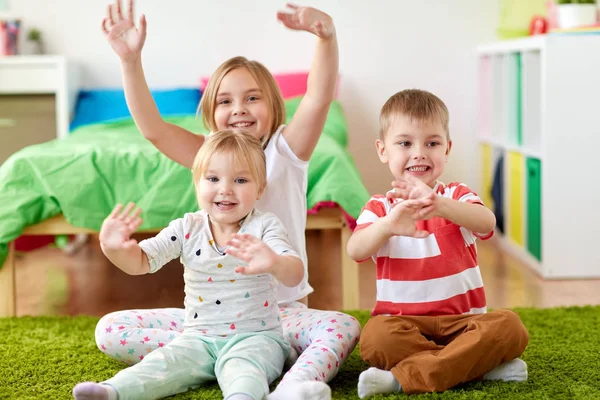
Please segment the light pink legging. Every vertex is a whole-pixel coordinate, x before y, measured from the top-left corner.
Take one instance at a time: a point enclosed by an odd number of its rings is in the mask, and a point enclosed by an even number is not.
[[[353,350],[358,341],[360,332],[360,324],[355,318],[339,312],[310,309],[299,303],[291,303],[289,307],[280,308],[284,335],[291,345],[300,355],[296,362],[285,375],[282,380],[314,380],[328,382],[336,375],[341,365]],[[137,363],[147,354],[156,349],[164,346],[183,332],[184,310],[176,308],[166,309],[130,310],[113,312],[105,316],[98,322],[95,333],[98,348],[109,356],[130,365]]]

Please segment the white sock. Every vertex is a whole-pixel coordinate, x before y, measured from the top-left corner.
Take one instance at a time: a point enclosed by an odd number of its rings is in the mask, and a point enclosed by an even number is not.
[[[109,385],[100,384],[93,382],[84,382],[76,385],[73,390],[73,397],[77,400],[118,400],[118,394],[115,388]]]
[[[236,393],[227,397],[225,400],[254,400],[252,397],[246,394],[240,393]]]
[[[516,381],[521,382],[526,381],[528,376],[527,365],[524,361],[519,358],[517,358],[510,361],[504,363],[498,366],[491,371],[484,375],[483,380],[489,380]]]
[[[286,380],[279,384],[274,391],[267,396],[267,400],[331,400],[331,389],[327,384],[321,381],[310,381]]]
[[[367,370],[362,372],[359,377],[358,388],[358,394],[361,399],[370,396],[377,394],[384,394],[402,391],[401,386],[394,376],[391,371],[385,371],[372,367]]]

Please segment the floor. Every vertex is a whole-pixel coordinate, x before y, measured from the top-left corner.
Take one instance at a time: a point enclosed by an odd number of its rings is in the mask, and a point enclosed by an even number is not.
[[[178,261],[173,261],[156,274],[141,276],[129,276],[110,264],[102,254],[96,236],[91,236],[88,242],[74,254],[70,255],[56,248],[45,248],[17,255],[17,315],[103,315],[114,310],[134,308],[178,307],[183,305],[183,285],[181,269]],[[496,241],[479,242],[479,260],[488,299],[488,306],[492,308],[511,307],[549,307],[594,304],[600,304],[600,280],[542,281],[525,265],[499,250]],[[340,272],[327,265],[339,265],[339,260],[334,258],[324,261],[322,256],[317,261],[309,259],[311,283],[316,292],[309,297],[310,307],[322,309],[341,309]],[[372,261],[360,265],[360,308],[371,309],[375,300],[375,270]],[[316,235],[307,236],[307,245],[329,249],[336,239]]]

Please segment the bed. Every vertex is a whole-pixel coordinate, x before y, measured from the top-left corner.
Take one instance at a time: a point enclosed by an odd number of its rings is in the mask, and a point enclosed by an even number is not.
[[[16,313],[14,240],[21,235],[44,235],[90,233],[98,232],[103,220],[116,203],[134,201],[143,210],[144,222],[140,228],[141,232],[157,232],[172,220],[198,208],[191,183],[191,171],[166,158],[144,139],[129,117],[104,122],[83,124],[76,127],[67,138],[27,147],[12,155],[0,168],[0,306],[0,316],[12,316]],[[357,217],[369,197],[347,147],[348,139],[346,123],[340,103],[333,101],[323,132],[309,165],[307,204],[307,230],[336,230],[339,234],[340,265],[342,278],[342,305],[344,309],[358,309],[358,266],[345,255],[345,244]],[[169,121],[199,134],[206,133],[195,114],[165,117]],[[298,97],[285,99],[288,117],[292,116],[302,99]],[[327,259],[329,254],[317,254],[322,259]]]

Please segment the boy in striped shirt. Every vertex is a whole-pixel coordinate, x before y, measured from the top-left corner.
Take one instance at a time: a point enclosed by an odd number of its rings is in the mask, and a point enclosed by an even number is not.
[[[492,236],[496,217],[467,186],[461,183],[443,184],[437,180],[444,171],[452,143],[449,137],[447,108],[439,98],[429,92],[418,90],[405,90],[394,95],[383,106],[380,117],[380,138],[375,142],[380,160],[388,165],[394,177],[393,189],[384,196],[374,195],[363,209],[347,248],[350,257],[357,261],[374,258],[377,265],[377,300],[371,318],[362,331],[360,342],[361,357],[373,367],[359,376],[358,391],[361,398],[376,394],[402,391],[408,394],[443,391],[461,383],[480,378],[524,381],[527,377],[527,365],[519,358],[528,343],[528,333],[517,314],[509,310],[498,310],[487,313],[484,287],[477,260],[476,237],[485,240]]]

